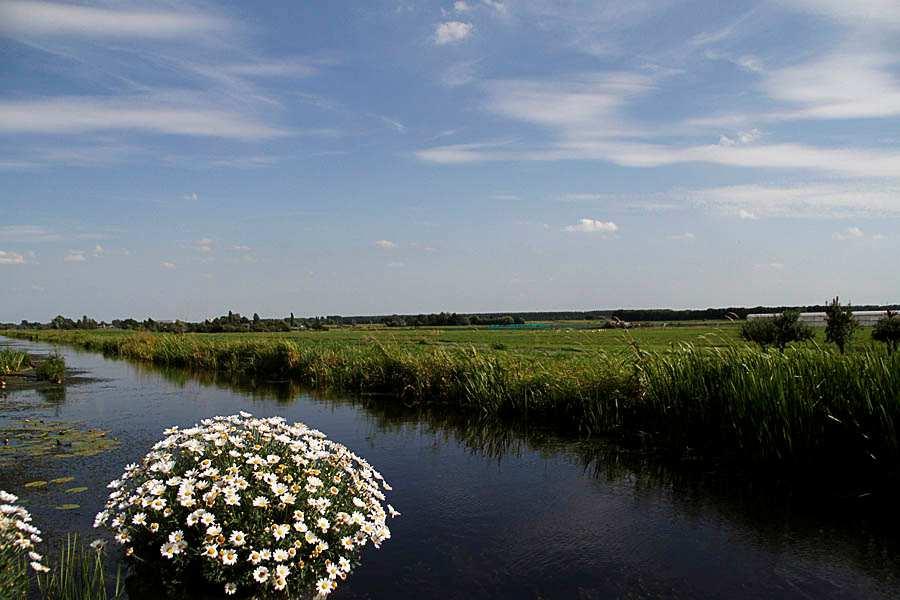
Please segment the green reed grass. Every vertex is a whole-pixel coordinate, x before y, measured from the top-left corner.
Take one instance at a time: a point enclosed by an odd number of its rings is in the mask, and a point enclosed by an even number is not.
[[[644,352],[635,345],[630,353],[597,351],[578,361],[542,354],[526,355],[494,350],[399,343],[373,336],[364,343],[339,343],[259,337],[40,331],[9,333],[42,341],[73,344],[113,356],[136,359],[162,365],[259,378],[290,380],[309,387],[377,395],[378,401],[430,406],[491,419],[521,419],[591,434],[638,435],[656,445],[708,455],[725,455],[749,462],[800,465],[837,463],[894,470],[899,458],[897,428],[900,423],[900,357],[871,346],[844,355],[813,345],[768,352],[738,344],[681,345],[665,351]]]
[[[0,350],[0,375],[17,373],[22,370],[26,366],[27,358],[27,354],[26,353],[8,349]]]
[[[75,534],[70,534],[60,544],[56,557],[47,557],[50,561],[50,572],[37,575],[37,582],[41,597],[50,600],[117,600],[125,597],[125,591],[121,568],[117,568],[115,578],[108,577],[105,553],[102,549],[87,545]]]
[[[66,367],[64,357],[57,353],[53,353],[38,363],[35,369],[35,377],[39,380],[58,384],[63,382],[65,378]]]

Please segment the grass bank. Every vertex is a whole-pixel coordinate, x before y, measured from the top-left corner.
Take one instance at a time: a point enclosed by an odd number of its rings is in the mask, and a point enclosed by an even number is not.
[[[308,341],[281,336],[135,334],[126,332],[18,331],[5,334],[45,342],[70,344],[111,355],[163,365],[271,379],[289,379],[308,386],[362,394],[384,394],[378,402],[402,402],[408,405],[424,405],[492,419],[520,419],[593,434],[610,434],[644,439],[656,445],[699,455],[728,456],[744,462],[798,466],[841,465],[892,471],[899,462],[897,427],[900,422],[900,353],[891,356],[871,346],[843,355],[813,345],[766,353],[739,343],[685,344],[665,350],[594,351],[578,358],[508,352],[501,350],[399,343],[369,335],[365,343],[346,343],[324,337]]]

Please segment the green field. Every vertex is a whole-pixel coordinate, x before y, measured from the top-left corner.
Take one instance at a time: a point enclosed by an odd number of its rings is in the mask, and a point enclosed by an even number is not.
[[[265,380],[287,380],[312,388],[342,392],[384,404],[397,403],[499,422],[513,420],[580,432],[638,439],[676,451],[736,458],[743,461],[785,465],[850,465],[855,472],[870,469],[895,471],[900,457],[897,429],[900,424],[900,353],[888,354],[883,347],[871,344],[868,331],[860,332],[852,351],[842,355],[819,340],[790,346],[786,352],[763,351],[740,340],[737,325],[725,323],[694,326],[601,330],[565,326],[542,330],[502,330],[467,328],[352,328],[272,334],[168,334],[106,330],[74,331],[8,331],[6,335],[53,343],[69,344],[117,357],[196,371]]]
[[[348,326],[319,331],[310,330],[281,333],[245,333],[179,334],[182,338],[200,343],[266,343],[288,340],[305,347],[336,349],[370,346],[375,343],[410,352],[419,352],[438,349],[447,350],[463,350],[544,361],[582,362],[591,360],[599,354],[629,355],[637,348],[650,352],[670,351],[684,344],[705,348],[747,345],[739,336],[740,324],[727,321],[640,327],[629,329],[600,329],[591,321],[546,322],[546,329],[495,329],[480,327],[412,327]],[[109,329],[84,331],[7,331],[0,334],[16,337],[31,337],[44,341],[78,344],[82,341],[105,342],[118,341],[134,332]],[[862,328],[853,340],[855,350],[871,346],[870,328]],[[818,328],[815,343],[800,344],[806,346],[824,345],[824,331]]]

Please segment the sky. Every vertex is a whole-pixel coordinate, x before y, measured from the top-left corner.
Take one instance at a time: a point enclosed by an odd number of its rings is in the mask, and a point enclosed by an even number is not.
[[[370,314],[657,307],[743,306],[821,303],[837,294],[856,303],[900,302],[900,41],[900,4],[896,0],[620,1],[535,0],[171,2],[1,0],[0,5],[0,321],[49,320],[56,314],[198,320],[231,310],[266,315]]]

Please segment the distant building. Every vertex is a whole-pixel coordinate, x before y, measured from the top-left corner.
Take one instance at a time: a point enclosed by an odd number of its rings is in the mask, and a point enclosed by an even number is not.
[[[882,318],[886,317],[886,311],[858,311],[852,313],[859,324],[863,326],[873,326]],[[811,326],[817,326],[824,327],[826,324],[825,312],[805,312],[800,314],[799,321],[807,324]],[[774,317],[777,314],[750,314],[746,316],[748,320]]]

